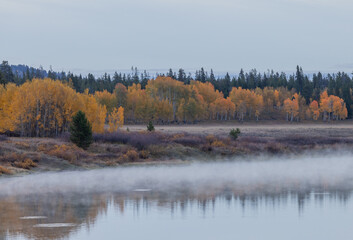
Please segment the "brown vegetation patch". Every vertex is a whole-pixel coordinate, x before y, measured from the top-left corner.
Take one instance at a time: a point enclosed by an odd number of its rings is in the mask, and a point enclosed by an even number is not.
[[[47,154],[53,156],[63,159],[64,159],[72,163],[73,163],[80,159],[80,157],[87,155],[82,149],[74,145],[68,145],[65,144],[61,145],[55,145],[54,148],[48,151]]]
[[[132,132],[134,133],[119,131],[113,133],[95,134],[93,137],[95,142],[108,143],[128,144],[138,149],[139,150],[147,149],[149,145],[161,144],[164,142],[163,135],[155,132]]]
[[[0,135],[0,142],[5,141],[9,140],[7,139],[9,138],[5,135]]]
[[[13,173],[8,169],[6,167],[0,166],[0,175],[2,174],[6,174],[9,175]]]
[[[142,159],[148,159],[150,154],[149,151],[145,150],[141,150],[139,153],[139,157]]]
[[[135,150],[131,149],[132,150],[128,150],[125,154],[120,157],[118,161],[123,163],[128,162],[134,162],[138,160],[139,159],[139,155]]]
[[[28,158],[26,159],[21,161],[17,161],[13,163],[14,166],[18,168],[21,168],[29,170],[32,168],[37,167],[37,163],[33,162],[34,161]]]

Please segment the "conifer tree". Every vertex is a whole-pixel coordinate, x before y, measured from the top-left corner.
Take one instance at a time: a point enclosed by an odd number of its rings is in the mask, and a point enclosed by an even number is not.
[[[152,120],[151,122],[150,120],[147,126],[147,130],[151,132],[155,130]]]
[[[72,121],[70,128],[70,140],[74,143],[79,147],[86,149],[89,147],[92,142],[92,127],[88,120],[87,119],[85,113],[81,111],[79,111],[73,116]]]

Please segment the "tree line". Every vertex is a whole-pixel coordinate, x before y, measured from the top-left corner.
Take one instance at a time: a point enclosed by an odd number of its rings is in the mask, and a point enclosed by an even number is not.
[[[144,88],[138,83],[127,87],[119,82],[111,94],[107,90],[95,92],[95,96],[98,102],[106,107],[109,113],[116,107],[123,107],[125,111],[125,122],[132,123],[145,123],[152,120],[156,123],[162,124],[177,123],[194,123],[199,121],[210,120],[222,121],[233,120],[246,121],[244,120],[281,119],[287,119],[287,121],[316,120],[322,119],[323,121],[340,120],[346,119],[348,115],[346,104],[342,98],[334,95],[329,95],[327,90],[323,90],[320,94],[320,101],[310,99],[309,105],[301,94],[283,87],[274,88],[270,87],[251,89],[244,89],[241,87],[233,87],[230,92],[228,97],[225,97],[223,93],[216,89],[212,83],[191,80],[189,84],[185,84],[170,77],[158,76],[157,78],[149,80]]]
[[[61,81],[47,78],[43,79],[34,79],[18,86],[13,83],[9,83],[5,85],[0,85],[0,133],[13,133],[21,136],[34,137],[48,137],[57,136],[64,132],[68,131],[73,116],[79,111],[84,112],[92,126],[93,132],[100,133],[104,132],[106,123],[109,123],[108,131],[115,131],[123,125],[124,111],[122,107],[113,109],[108,113],[105,105],[101,104],[97,101],[95,96],[86,91],[82,93],[77,92],[68,84]]]
[[[290,121],[299,121],[305,119],[330,121],[344,119],[352,116],[352,80],[348,74],[342,73],[324,75],[320,73],[314,74],[311,79],[303,73],[302,69],[298,66],[295,74],[288,76],[284,73],[276,73],[272,71],[262,74],[254,70],[247,73],[241,70],[238,76],[231,77],[228,73],[223,77],[216,78],[212,70],[208,73],[202,68],[196,72],[194,76],[187,74],[181,68],[177,73],[170,70],[165,74],[158,74],[155,79],[151,79],[145,70],[142,74],[134,67],[131,74],[115,73],[112,78],[108,73],[96,79],[91,73],[86,76],[53,72],[40,69],[35,70],[24,67],[26,71],[13,73],[13,68],[5,60],[0,66],[0,85],[15,87],[19,89],[24,85],[39,81],[43,76],[47,76],[46,80],[55,79],[73,90],[77,94],[91,96],[100,106],[104,106],[107,112],[104,122],[112,126],[121,125],[121,120],[117,124],[118,115],[126,122],[137,123],[152,121],[159,123],[184,122],[193,122],[205,120],[227,120],[236,119],[240,121],[248,120],[275,119],[286,119]],[[67,124],[63,127],[59,124],[55,132],[60,132],[67,129]],[[32,129],[30,135],[49,135],[45,131],[41,134]],[[8,87],[3,87],[3,92],[7,92]],[[116,117],[109,118],[110,113]],[[119,107],[123,108],[118,114]],[[44,124],[49,124],[47,119]],[[51,129],[49,136],[53,134]],[[121,113],[125,110],[125,115]]]

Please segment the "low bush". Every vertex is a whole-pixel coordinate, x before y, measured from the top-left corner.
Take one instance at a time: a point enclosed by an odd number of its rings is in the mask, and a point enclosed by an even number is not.
[[[235,128],[237,129],[232,129],[229,134],[232,139],[235,140],[237,139],[240,134],[241,133],[239,128]]]
[[[58,136],[57,139],[61,140],[63,142],[70,142],[70,133],[68,132],[64,132]]]
[[[139,158],[139,154],[134,150],[130,150],[125,154],[129,160],[129,161],[133,161],[131,162],[138,160]]]
[[[23,148],[21,149],[26,149],[30,148],[30,144],[29,143],[20,141],[21,142],[17,142],[15,143],[16,147]]]
[[[282,145],[278,143],[271,142],[267,144],[265,149],[266,149],[267,152],[275,154],[276,153],[282,152],[283,150],[283,149]]]
[[[217,139],[214,135],[208,135],[207,137],[206,135],[206,140],[210,145],[214,142],[218,140]]]
[[[146,149],[148,146],[153,145],[160,144],[163,142],[158,134],[152,133],[148,133],[144,134],[133,134],[130,138],[128,142],[128,144],[129,144],[140,150]]]
[[[6,174],[9,175],[13,173],[8,169],[2,166],[0,166],[0,175],[2,174]]]
[[[130,137],[130,133],[125,132],[121,131],[117,131],[119,132],[108,133],[98,134],[94,134],[93,136],[93,140],[96,142],[117,143],[122,144],[127,144],[128,142]]]
[[[178,138],[174,140],[174,142],[182,145],[192,147],[199,146],[206,143],[206,139],[202,137],[193,135],[185,135],[182,137]]]
[[[294,136],[293,136],[277,138],[275,140],[283,144],[298,145],[298,146],[311,145],[323,145],[344,144],[353,144],[353,138],[330,137],[316,137],[304,136],[296,135]]]
[[[141,133],[121,132],[117,132],[113,133],[96,134],[93,136],[94,140],[94,141],[101,142],[111,143],[128,144],[138,149],[139,150],[147,149],[148,146],[157,144],[161,144],[163,143],[163,139],[161,135],[157,133],[152,132],[150,133]]]
[[[16,161],[13,165],[18,168],[21,168],[29,170],[34,167],[37,167],[37,164],[31,159],[28,158],[22,161]]]
[[[225,147],[225,145],[222,141],[218,140],[214,140],[216,141],[212,142],[211,146],[214,147]]]
[[[8,137],[5,135],[0,135],[0,142],[8,140]]]
[[[123,155],[118,159],[118,162],[133,162],[139,159],[139,155],[135,150],[131,149],[129,150]]]
[[[259,143],[267,143],[269,141],[268,138],[259,137],[251,136],[242,136],[241,138],[241,142],[245,143],[243,142]]]
[[[86,155],[84,151],[80,148],[76,146],[72,145],[69,145],[64,144],[60,145],[56,145],[50,150],[46,152],[48,155],[57,157],[72,162],[77,161],[80,157],[84,157]]]
[[[39,162],[41,159],[41,155],[38,153],[22,153],[10,152],[12,153],[8,153],[2,156],[0,156],[0,162],[9,163],[21,162],[27,159],[30,159],[35,162]]]
[[[147,152],[149,151],[144,150],[140,151],[139,156],[141,159],[148,159],[149,158],[149,154],[151,153]]]

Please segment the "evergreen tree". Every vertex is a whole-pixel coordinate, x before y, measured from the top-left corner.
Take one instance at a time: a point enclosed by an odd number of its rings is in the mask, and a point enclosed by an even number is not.
[[[147,130],[151,132],[155,130],[152,120],[151,122],[150,120],[147,126]]]
[[[297,66],[295,81],[295,87],[297,91],[297,92],[302,94],[303,90],[304,80],[304,76],[303,71],[301,67]]]
[[[168,74],[167,75],[167,76],[172,78],[175,79],[176,79],[176,75],[170,67]]]
[[[230,75],[227,73],[229,72],[227,72],[225,77],[223,81],[221,82],[223,82],[222,87],[222,92],[223,92],[225,97],[228,97],[229,95],[229,93],[231,89],[231,82]]]
[[[11,67],[8,63],[8,61],[3,61],[1,65],[0,66],[0,71],[2,72],[3,78],[4,78],[6,83],[11,82],[15,82],[14,79],[14,75],[12,71]]]
[[[313,82],[309,81],[308,77],[305,77],[303,88],[302,94],[306,101],[306,104],[310,104],[310,98],[312,97],[313,91],[312,83]]]
[[[185,72],[181,67],[178,72],[178,76],[177,79],[178,81],[186,83],[186,76]]]
[[[79,111],[72,117],[72,122],[70,126],[70,140],[74,143],[79,147],[86,149],[89,147],[93,140],[92,135],[92,127],[88,120],[87,119],[85,113],[81,111]]]
[[[206,83],[206,74],[203,67],[202,69],[201,67],[200,73],[199,71],[200,77],[200,81],[204,83],[205,81]]]
[[[0,85],[6,85],[6,83],[7,83],[5,78],[4,77],[0,69]]]
[[[209,80],[212,84],[213,83],[216,81],[215,76],[213,72],[213,69],[211,69]]]
[[[293,75],[292,74],[289,78],[289,80],[287,86],[288,90],[292,90],[295,86],[295,79]]]
[[[244,89],[247,87],[246,82],[244,71],[245,70],[241,69],[238,77],[238,83],[239,87],[242,87]]]

